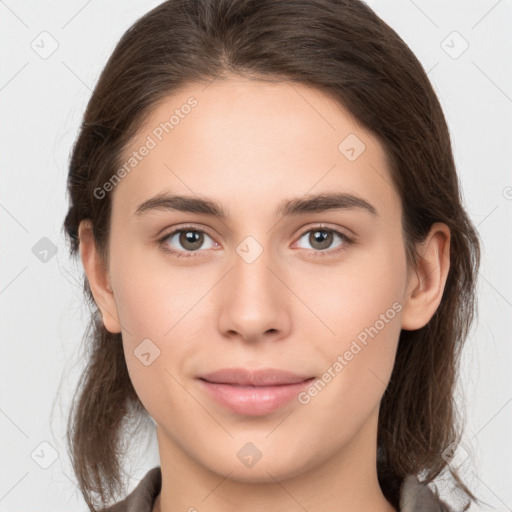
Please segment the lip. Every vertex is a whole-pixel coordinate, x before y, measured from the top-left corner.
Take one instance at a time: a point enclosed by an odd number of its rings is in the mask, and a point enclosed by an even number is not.
[[[243,368],[229,368],[201,375],[198,379],[202,389],[219,403],[228,409],[241,415],[258,416],[272,413],[293,399],[315,378],[308,375],[300,375],[283,370],[268,368],[251,371]]]
[[[224,369],[201,375],[200,378],[214,383],[231,384],[242,386],[270,386],[299,383],[307,379],[311,378],[311,375],[302,375],[279,369],[266,368],[255,370],[251,370],[243,368],[226,368]]]

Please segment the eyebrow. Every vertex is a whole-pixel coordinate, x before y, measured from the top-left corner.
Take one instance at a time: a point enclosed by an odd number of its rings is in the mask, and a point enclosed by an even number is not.
[[[276,215],[280,217],[312,213],[318,213],[330,210],[342,210],[359,209],[368,212],[374,216],[379,216],[375,207],[363,198],[349,193],[324,193],[296,198],[283,200],[276,209]],[[145,201],[138,206],[134,214],[139,216],[151,211],[177,211],[207,215],[222,219],[226,219],[229,215],[227,210],[220,204],[208,198],[164,194],[160,194]]]

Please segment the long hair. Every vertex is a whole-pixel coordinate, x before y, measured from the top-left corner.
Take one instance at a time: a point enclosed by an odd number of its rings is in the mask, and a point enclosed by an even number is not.
[[[445,222],[451,230],[450,269],[440,305],[428,323],[418,330],[401,332],[393,372],[380,404],[377,471],[380,485],[386,498],[398,509],[400,485],[407,474],[423,475],[427,484],[448,468],[459,489],[478,502],[442,454],[451,444],[460,442],[462,428],[454,399],[460,353],[476,312],[476,280],[480,259],[479,236],[463,206],[447,124],[439,102],[424,69],[404,41],[361,0],[167,0],[137,20],[122,36],[101,74],[88,104],[70,156],[68,183],[70,205],[64,223],[72,257],[79,251],[78,226],[83,219],[92,220],[95,242],[101,257],[107,261],[112,195],[99,198],[95,191],[112,177],[120,167],[122,151],[160,101],[192,83],[203,83],[235,76],[257,80],[287,81],[311,86],[335,99],[382,143],[402,206],[402,230],[408,265],[413,268],[419,262],[414,246],[425,239],[433,222]],[[68,419],[67,437],[72,463],[82,493],[92,512],[99,509],[93,493],[106,505],[119,493],[124,451],[123,440],[134,418],[145,418],[146,412],[133,387],[126,367],[120,335],[105,330],[85,276],[84,292],[94,311],[84,338],[89,354]]]

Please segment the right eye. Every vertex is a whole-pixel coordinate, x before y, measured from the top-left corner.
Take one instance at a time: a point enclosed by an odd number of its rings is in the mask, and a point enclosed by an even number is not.
[[[213,244],[216,244],[207,233],[193,226],[185,226],[166,234],[166,235],[159,239],[159,244],[163,251],[170,253],[178,257],[196,257],[200,251],[199,250],[203,245],[205,241],[205,235],[212,240]],[[173,243],[181,245],[183,249],[174,247],[173,249],[171,244]],[[213,248],[214,245],[210,244],[209,248]]]

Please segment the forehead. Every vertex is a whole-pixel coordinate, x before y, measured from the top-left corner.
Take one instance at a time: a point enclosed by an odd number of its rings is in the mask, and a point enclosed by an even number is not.
[[[302,84],[286,82],[270,82],[239,79],[215,80],[210,84],[191,84],[160,102],[151,112],[126,150],[121,163],[125,171],[113,194],[114,208],[123,208],[123,215],[132,215],[138,204],[152,196],[163,193],[175,193],[211,197],[240,210],[267,207],[269,202],[279,203],[282,198],[329,191],[341,191],[364,196],[382,209],[392,210],[398,208],[399,198],[391,184],[391,177],[384,149],[376,137],[362,127],[342,105],[320,91]]]

